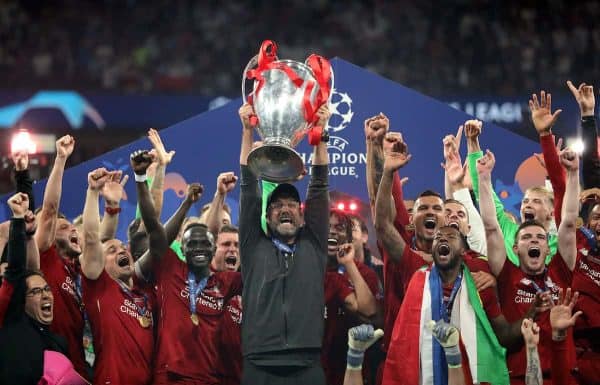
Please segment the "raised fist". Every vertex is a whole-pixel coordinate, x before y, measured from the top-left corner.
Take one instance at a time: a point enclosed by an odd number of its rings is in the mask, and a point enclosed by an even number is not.
[[[577,171],[579,168],[579,158],[576,152],[569,148],[565,148],[564,150],[560,151],[559,155],[561,164],[564,166],[567,171]]]
[[[252,130],[253,126],[251,125],[250,118],[255,115],[255,113],[252,106],[248,102],[240,107],[239,111],[238,111],[242,125],[244,130]]]
[[[364,123],[365,137],[369,140],[376,142],[381,143],[384,137],[389,129],[389,119],[383,113],[379,113],[379,114],[368,119]]]
[[[15,165],[15,170],[18,171],[23,171],[27,169],[28,167],[28,152],[25,150],[21,150],[12,154],[12,159]]]
[[[378,329],[374,330],[373,326],[369,324],[363,324],[352,328],[348,330],[348,346],[352,349],[363,352],[365,351],[380,338],[384,335],[383,329]]]
[[[539,334],[540,330],[539,326],[535,322],[530,319],[525,318],[522,322],[521,327],[521,332],[523,336],[526,346],[531,347],[537,346],[539,342]]]
[[[72,153],[74,148],[75,141],[73,137],[69,135],[65,135],[56,141],[56,145],[57,157],[61,158],[65,158],[69,157]]]
[[[232,191],[235,187],[238,178],[235,176],[233,172],[225,172],[218,175],[217,181],[217,189],[218,193],[223,195]]]
[[[384,170],[393,172],[406,165],[411,158],[411,156],[408,152],[408,148],[401,135],[397,133],[388,133],[383,143],[384,157]]]
[[[145,175],[149,166],[152,162],[152,158],[147,150],[137,150],[130,155],[130,163],[135,174],[140,175]]]
[[[482,127],[483,123],[479,120],[473,119],[474,120],[469,120],[464,123],[464,132],[467,139],[473,140],[477,138],[478,138],[482,131]]]
[[[26,193],[17,193],[9,198],[8,202],[7,202],[12,212],[14,217],[23,218],[28,210],[29,208],[29,199]]]
[[[111,174],[104,168],[99,168],[88,173],[88,185],[91,190],[101,190],[110,178]]]
[[[193,203],[197,202],[200,198],[203,193],[204,189],[203,185],[202,185],[198,183],[191,183],[188,187],[186,195],[186,200],[187,200]]]

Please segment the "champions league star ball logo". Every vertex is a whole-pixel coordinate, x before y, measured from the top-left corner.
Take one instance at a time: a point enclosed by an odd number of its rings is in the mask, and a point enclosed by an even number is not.
[[[348,93],[333,89],[331,100],[329,107],[331,115],[328,125],[330,136],[328,148],[333,150],[328,152],[329,162],[329,174],[336,177],[343,177],[348,176],[356,179],[365,172],[357,168],[366,164],[366,157],[365,153],[359,152],[349,152],[349,141],[338,135],[349,126],[354,115],[352,108],[352,99]],[[305,163],[312,163],[312,154],[300,153],[301,156]]]
[[[335,89],[333,89],[331,102],[329,106],[331,114],[332,114],[329,123],[329,128],[330,132],[337,132],[343,130],[352,120],[354,113],[352,110],[352,100],[347,93],[339,92]]]

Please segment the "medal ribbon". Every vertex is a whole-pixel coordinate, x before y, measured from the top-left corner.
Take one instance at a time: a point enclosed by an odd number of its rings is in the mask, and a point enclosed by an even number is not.
[[[119,280],[116,280],[124,294],[129,298],[135,307],[137,312],[141,317],[145,317],[145,314],[148,308],[148,298],[146,293],[140,292],[139,292],[141,295],[143,299],[144,303],[143,307],[138,306],[135,300],[134,294],[124,283]]]
[[[547,267],[544,269],[543,276],[543,288],[538,285],[533,279],[529,278],[529,280],[536,291],[536,293],[541,293],[547,291],[548,289],[546,285],[546,280],[548,268]]]
[[[189,271],[187,281],[188,281],[189,289],[190,311],[192,315],[196,314],[196,300],[199,293],[206,287],[207,283],[209,277],[207,276],[201,279],[197,284],[194,272]]]

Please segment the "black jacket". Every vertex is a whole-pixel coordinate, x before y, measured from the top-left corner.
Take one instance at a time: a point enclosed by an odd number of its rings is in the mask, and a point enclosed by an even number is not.
[[[327,258],[327,240],[329,228],[328,166],[313,166],[304,212],[305,225],[301,228],[297,237],[294,255],[286,256],[275,247],[271,240],[261,229],[261,213],[262,201],[257,178],[246,165],[241,167],[240,226],[240,242],[241,268],[244,283],[243,296],[244,312],[242,326],[242,347],[243,355],[258,365],[310,365],[314,360],[318,360],[323,337],[324,281]]]

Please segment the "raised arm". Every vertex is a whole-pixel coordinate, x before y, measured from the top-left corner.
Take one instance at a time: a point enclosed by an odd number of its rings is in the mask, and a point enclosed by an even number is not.
[[[105,214],[102,218],[100,228],[100,240],[104,241],[115,238],[117,230],[120,210],[120,202],[124,193],[124,187],[129,177],[128,175],[122,176],[122,171],[116,171],[111,173],[111,177],[104,185],[100,192],[105,201]]]
[[[151,163],[151,157],[147,151],[137,151],[131,154],[130,161],[133,170],[135,174],[137,197],[141,215],[147,232],[149,237],[149,253],[144,255],[136,261],[136,272],[140,278],[145,278],[150,276],[154,266],[166,252],[169,246],[165,231],[157,216],[146,182],[146,172]]]
[[[576,238],[577,220],[579,212],[579,158],[575,152],[568,148],[560,152],[560,160],[567,172],[567,181],[564,199],[562,209],[562,219],[558,231],[558,249],[560,254],[571,271],[574,269],[577,255],[577,243]]]
[[[529,319],[523,319],[521,327],[521,331],[526,347],[526,361],[527,359],[525,378],[525,385],[540,385],[543,383],[542,368],[537,347],[539,342],[540,334],[540,328],[536,323]]]
[[[567,86],[575,98],[580,108],[582,128],[581,136],[584,144],[583,152],[581,155],[582,165],[583,189],[595,188],[600,188],[600,161],[598,153],[598,135],[595,117],[595,99],[593,86],[582,83],[576,89],[571,81],[567,81]]]
[[[175,151],[171,151],[167,152],[158,132],[156,129],[151,128],[148,132],[148,138],[153,146],[153,150],[150,151],[150,155],[157,164],[154,177],[151,186],[150,190],[157,218],[161,217],[163,202],[164,180],[167,166],[172,160],[173,156],[175,155]]]
[[[375,216],[375,228],[378,239],[383,245],[391,259],[395,262],[399,262],[407,246],[405,241],[394,226],[395,210],[392,195],[392,184],[393,174],[410,160],[411,156],[406,145],[402,140],[401,135],[393,135],[388,134],[387,140],[394,140],[389,152],[385,154],[382,179],[381,180],[377,194]]]
[[[16,191],[24,193],[28,195],[29,201],[29,210],[35,211],[35,205],[33,191],[33,181],[30,176],[29,172],[28,167],[29,160],[27,151],[23,150],[12,154],[12,158],[15,166],[15,173]]]
[[[534,126],[539,136],[543,154],[544,162],[552,187],[554,195],[555,209],[554,209],[556,224],[560,223],[560,215],[565,188],[565,172],[559,161],[558,152],[555,146],[553,136],[551,130],[562,110],[559,109],[552,113],[551,108],[551,94],[541,90],[539,100],[536,94],[532,94],[532,99],[529,100],[529,106],[531,113],[531,118]]]
[[[26,251],[27,255],[26,264],[26,268],[29,270],[40,270],[40,258],[39,249],[35,240],[35,233],[37,230],[37,222],[35,216],[31,210],[27,210],[24,217],[25,221],[26,229]],[[28,205],[31,206],[31,203]]]
[[[493,274],[497,277],[500,273],[506,260],[506,251],[504,243],[503,236],[496,214],[492,194],[491,173],[495,164],[495,158],[492,152],[487,150],[486,155],[481,158],[477,161],[477,171],[480,184],[480,195],[479,199],[481,215],[485,230],[488,254],[488,263]]]
[[[170,244],[176,239],[187,214],[192,205],[198,201],[202,195],[204,189],[203,185],[196,183],[191,183],[188,187],[186,196],[174,214],[167,221],[164,226],[168,244]]]
[[[240,154],[240,165],[245,166],[247,165],[247,160],[248,156],[252,149],[253,137],[253,128],[250,122],[250,117],[254,115],[254,111],[252,105],[245,103],[239,110],[239,115],[243,126],[242,135]]]
[[[105,262],[101,243],[100,232],[99,200],[100,192],[104,186],[113,175],[104,168],[100,168],[93,171],[88,174],[88,186],[83,213],[84,250],[80,259],[82,272],[88,279],[95,280],[100,276],[104,268]]]
[[[68,158],[73,151],[75,142],[74,138],[70,135],[66,135],[57,140],[56,147],[57,152],[54,165],[48,179],[44,194],[42,209],[39,218],[39,231],[36,232],[36,241],[41,252],[45,251],[50,248],[54,241],[55,237],[56,225],[62,189],[62,182],[65,165]]]
[[[225,199],[228,193],[234,189],[237,181],[237,176],[232,172],[224,172],[219,174],[217,181],[217,187],[212,201],[208,210],[207,219],[207,226],[209,231],[213,234],[217,235],[223,223],[223,210]]]
[[[377,308],[376,300],[363,277],[362,276],[359,271],[354,260],[354,249],[351,243],[348,243],[340,246],[337,259],[339,264],[345,266],[348,277],[354,288],[354,293],[350,294],[345,300],[345,309],[353,313],[357,313],[367,318],[371,318],[375,315]]]
[[[12,217],[10,221],[10,226],[8,238],[8,244],[7,259],[8,265],[5,274],[5,278],[14,282],[22,273],[25,269],[26,265],[26,227],[24,218],[29,206],[28,196],[23,193],[16,193],[7,202],[12,212]]]
[[[380,114],[370,118],[365,121],[366,150],[367,164],[367,186],[372,217],[375,218],[375,203],[379,184],[383,173],[384,153],[384,146],[389,128],[389,120],[382,112]],[[394,173],[392,185],[392,194],[396,211],[394,222],[395,226],[404,238],[407,239],[405,228],[410,222],[410,217],[404,203],[403,199],[402,182],[398,173]]]
[[[304,219],[307,226],[321,243],[322,250],[326,250],[329,230],[329,200],[328,167],[327,142],[321,142],[315,146],[314,145],[312,167],[309,185],[305,203]],[[319,108],[317,115],[319,118],[317,125],[325,128],[331,114],[326,104]],[[323,254],[326,259],[326,253]]]

